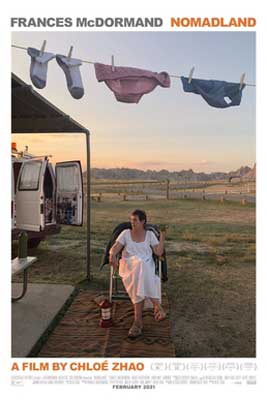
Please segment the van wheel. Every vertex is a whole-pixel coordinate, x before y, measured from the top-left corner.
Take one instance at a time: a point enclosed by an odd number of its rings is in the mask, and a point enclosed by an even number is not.
[[[42,239],[36,238],[32,238],[28,240],[28,248],[34,248],[38,247],[38,246]]]

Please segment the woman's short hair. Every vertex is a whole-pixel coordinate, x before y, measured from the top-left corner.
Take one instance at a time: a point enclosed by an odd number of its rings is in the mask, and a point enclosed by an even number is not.
[[[135,210],[131,213],[131,215],[138,216],[139,220],[141,221],[145,221],[145,223],[147,222],[147,218],[146,213],[142,210],[137,209]]]

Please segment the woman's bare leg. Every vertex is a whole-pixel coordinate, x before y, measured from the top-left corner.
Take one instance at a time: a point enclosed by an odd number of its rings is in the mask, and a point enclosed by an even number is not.
[[[142,317],[143,308],[144,304],[144,299],[143,301],[133,304],[134,310],[134,321],[129,331],[128,336],[130,338],[135,338],[141,335],[142,335],[143,324]]]
[[[160,303],[160,300],[156,298],[150,298],[151,303],[152,302],[154,309],[154,313],[155,319],[159,321],[165,319],[166,315],[166,313],[162,307]]]
[[[159,303],[160,305],[160,300],[157,298],[149,298],[153,305],[154,306],[158,305]]]
[[[142,320],[142,316],[144,304],[144,300],[140,302],[134,304],[134,318],[137,323],[142,327],[143,323]]]

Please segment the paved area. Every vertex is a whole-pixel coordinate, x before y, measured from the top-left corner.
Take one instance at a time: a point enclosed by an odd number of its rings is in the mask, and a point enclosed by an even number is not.
[[[24,298],[17,302],[12,304],[12,357],[26,357],[39,338],[49,325],[55,316],[73,291],[74,287],[70,285],[50,284],[28,284],[27,292]],[[12,294],[14,295],[20,291],[22,283],[13,283],[12,288]]]

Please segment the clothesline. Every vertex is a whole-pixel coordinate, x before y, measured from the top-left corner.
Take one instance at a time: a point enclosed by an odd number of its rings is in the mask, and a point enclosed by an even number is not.
[[[11,47],[24,50],[27,51],[27,48],[25,47],[20,46],[16,45],[11,45]],[[80,59],[81,62],[89,64],[93,64],[93,65],[96,63],[88,60],[84,60]],[[175,75],[169,74],[170,77],[175,78],[179,78],[180,80],[181,76],[179,75]],[[247,85],[246,86],[256,87],[256,84],[248,83],[243,82]]]

